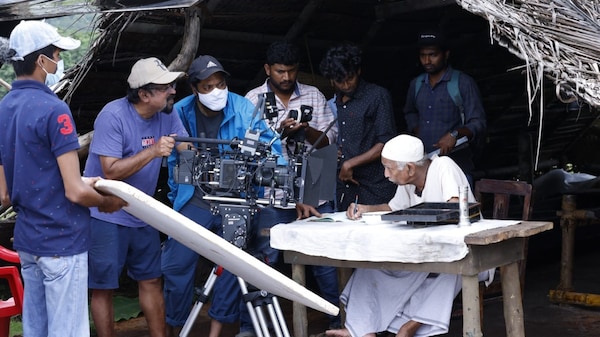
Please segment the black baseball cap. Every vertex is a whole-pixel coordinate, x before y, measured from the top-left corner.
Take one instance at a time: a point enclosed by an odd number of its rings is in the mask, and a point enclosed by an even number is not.
[[[221,64],[217,59],[212,56],[208,55],[204,55],[195,59],[192,63],[188,72],[189,80],[193,81],[197,80],[200,81],[205,79],[217,72],[222,72],[229,76],[229,72],[225,71]]]
[[[444,35],[440,31],[434,30],[427,30],[419,33],[417,42],[417,46],[419,47],[436,46],[446,50],[447,47],[447,42]]]

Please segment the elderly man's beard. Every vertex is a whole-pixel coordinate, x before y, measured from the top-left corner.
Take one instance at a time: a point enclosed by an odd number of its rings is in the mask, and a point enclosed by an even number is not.
[[[167,99],[167,102],[165,106],[161,111],[162,112],[168,114],[172,113],[175,100],[175,95],[169,95]]]

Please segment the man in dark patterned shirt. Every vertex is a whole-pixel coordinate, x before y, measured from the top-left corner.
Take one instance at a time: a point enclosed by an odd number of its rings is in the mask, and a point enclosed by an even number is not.
[[[473,187],[472,175],[473,165],[473,151],[479,151],[482,138],[486,128],[485,113],[481,102],[479,90],[473,78],[462,72],[458,72],[449,65],[448,60],[450,53],[446,40],[440,32],[433,30],[420,33],[418,40],[420,62],[426,72],[411,81],[408,91],[404,112],[409,132],[420,138],[423,142],[427,153],[440,149],[439,155],[449,154],[465,173]],[[469,140],[469,146],[451,153],[459,139],[465,135]],[[454,84],[456,92],[452,96],[459,95],[458,99],[451,97],[452,87],[451,81],[459,81]]]
[[[380,162],[380,156],[384,143],[393,138],[396,134],[391,97],[387,90],[377,85],[364,81],[361,77],[361,50],[356,46],[349,44],[345,44],[329,49],[320,65],[320,70],[325,77],[330,79],[336,90],[333,108],[337,111],[339,132],[338,137],[338,168],[339,172],[337,185],[336,202],[338,211],[346,210],[350,204],[359,198],[362,204],[379,204],[388,201],[394,194],[395,186],[385,178],[383,167]]]

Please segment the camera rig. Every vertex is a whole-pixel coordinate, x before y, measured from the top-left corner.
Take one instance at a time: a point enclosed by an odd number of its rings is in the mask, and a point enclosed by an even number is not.
[[[256,214],[259,204],[292,207],[298,202],[308,204],[316,207],[320,199],[329,200],[333,194],[335,179],[337,152],[334,144],[315,151],[314,145],[309,149],[302,143],[302,150],[290,155],[287,163],[283,164],[278,155],[272,152],[272,144],[280,137],[271,120],[277,113],[274,99],[272,93],[266,93],[261,95],[254,111],[253,121],[259,110],[276,137],[267,142],[260,141],[261,130],[246,129],[244,139],[227,140],[208,138],[184,137],[175,137],[176,142],[194,142],[198,146],[180,152],[178,161],[173,170],[173,178],[176,183],[192,185],[201,190],[204,200],[210,201],[212,213],[222,215],[224,238],[240,248],[246,248],[246,237],[252,216]],[[263,195],[264,187],[270,187],[268,195]],[[282,193],[274,193],[279,189]],[[305,107],[305,111],[312,110]]]
[[[176,183],[193,185],[204,193],[205,199],[240,204],[254,205],[258,203],[278,204],[285,207],[297,200],[295,190],[302,185],[301,166],[301,158],[292,157],[286,165],[278,165],[278,156],[271,152],[270,144],[258,141],[258,133],[251,131],[246,133],[246,139],[223,140],[204,138],[182,137],[175,137],[177,141],[186,141],[203,144],[200,149],[190,149],[179,152],[179,161],[173,171],[173,176]],[[282,189],[284,197],[276,201],[272,195],[266,202],[260,194],[260,187],[269,187]],[[209,144],[217,145],[218,150],[207,146]]]

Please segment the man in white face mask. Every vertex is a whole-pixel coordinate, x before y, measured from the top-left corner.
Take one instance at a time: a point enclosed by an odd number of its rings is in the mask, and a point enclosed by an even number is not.
[[[226,77],[230,74],[225,71],[221,63],[212,56],[204,55],[194,60],[188,72],[191,89],[193,93],[175,104],[174,109],[179,115],[190,136],[195,137],[230,140],[235,138],[243,139],[248,128],[261,131],[260,142],[270,142],[275,136],[264,121],[259,117],[253,118],[254,106],[247,98],[228,91]],[[168,329],[168,335],[178,335],[178,330],[184,325],[192,306],[195,268],[199,257],[197,253],[170,237],[166,242],[162,254],[162,270],[164,278],[164,291]],[[212,214],[210,204],[203,199],[204,191],[190,184],[176,184],[173,178],[173,169],[178,159],[175,153],[168,160],[170,194],[168,195],[174,209],[210,230],[221,234],[222,230],[221,216]],[[208,314],[212,319],[209,337],[218,336],[223,323],[235,323],[238,319],[241,293],[236,277],[225,270],[217,279],[212,289],[213,297]],[[272,144],[273,153],[281,155],[281,144],[279,139]],[[220,148],[213,148],[217,153]],[[193,144],[199,148],[201,144]]]

